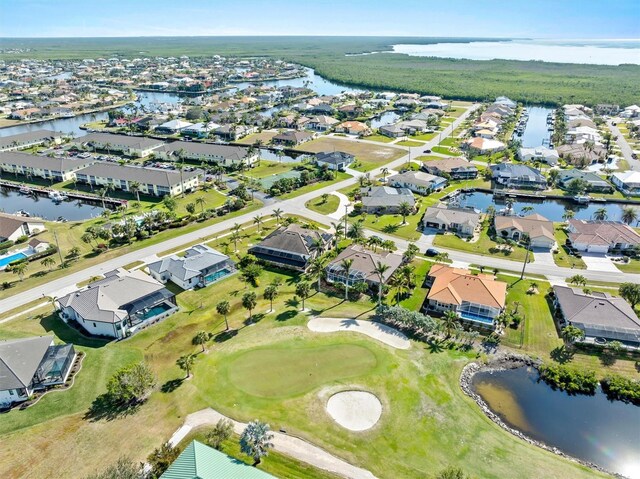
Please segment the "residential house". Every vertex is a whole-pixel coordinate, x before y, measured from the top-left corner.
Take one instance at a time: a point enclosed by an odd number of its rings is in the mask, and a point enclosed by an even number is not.
[[[98,162],[76,172],[76,177],[78,182],[87,184],[93,187],[99,187],[110,186],[117,190],[132,192],[132,185],[136,182],[139,186],[139,193],[155,196],[174,196],[197,189],[203,176],[203,171],[199,169],[193,169],[181,171],[167,169],[122,165],[106,162]]]
[[[624,172],[616,172],[611,177],[612,182],[620,191],[626,195],[635,196],[640,196],[640,172],[634,171],[628,171]]]
[[[316,164],[321,167],[325,165],[330,169],[343,171],[354,161],[355,157],[354,155],[344,152],[338,151],[333,151],[331,152],[320,152],[315,155]]]
[[[336,126],[334,130],[335,132],[358,136],[367,136],[371,134],[371,130],[367,124],[357,121],[345,121]]]
[[[640,106],[636,105],[632,105],[625,108],[624,109],[619,115],[622,118],[633,118],[640,117]]]
[[[5,151],[0,153],[0,170],[6,173],[17,174],[29,177],[37,177],[56,182],[73,180],[76,176],[76,172],[96,162],[91,158],[84,158],[60,156],[52,157],[35,155],[14,151]]]
[[[200,122],[184,128],[180,132],[182,136],[203,139],[208,138],[209,134],[213,131],[221,126],[221,125],[211,122],[208,123]]]
[[[607,293],[597,292],[586,293],[582,290],[577,288],[555,285],[553,289],[553,298],[556,314],[561,322],[561,326],[572,325],[582,330],[585,334],[584,342],[590,343],[597,342],[601,344],[605,342],[620,341],[624,346],[636,348],[640,347],[640,320],[631,306],[623,299]]]
[[[282,226],[271,233],[259,243],[249,248],[248,252],[261,260],[279,267],[305,272],[312,260],[327,250],[331,248],[333,236],[326,232],[304,228],[296,224],[291,224],[287,226]]]
[[[148,265],[150,276],[163,283],[170,281],[186,291],[195,287],[205,287],[232,274],[236,269],[235,265],[229,257],[203,244],[199,244],[187,249],[183,256],[170,255]]]
[[[387,180],[388,184],[395,188],[407,188],[412,191],[419,194],[424,195],[430,194],[431,192],[439,190],[445,187],[448,181],[445,178],[420,171],[408,171],[390,176]]]
[[[219,137],[223,140],[228,141],[235,141],[243,137],[256,132],[258,130],[254,127],[248,127],[244,125],[224,125],[219,127],[214,130],[214,134]]]
[[[70,143],[87,150],[106,150],[112,152],[119,152],[129,156],[142,158],[150,155],[158,148],[163,145],[163,141],[146,137],[110,134],[106,133],[90,133],[84,136],[72,139]]]
[[[500,163],[502,164],[491,165],[492,179],[498,184],[508,188],[525,189],[536,189],[543,190],[547,188],[547,181],[540,171],[531,167],[524,165],[508,163]]]
[[[155,153],[159,158],[170,161],[178,161],[180,158],[197,162],[217,163],[227,167],[242,163],[247,166],[255,164],[259,159],[259,150],[245,147],[208,143],[176,141],[177,142],[168,143],[157,149]]]
[[[161,320],[176,312],[178,308],[174,294],[157,281],[140,270],[130,272],[123,270],[116,270],[105,274],[105,278],[94,282],[82,288],[58,299],[60,315],[65,322],[74,321],[91,335],[122,339],[149,325]]]
[[[387,270],[382,274],[382,285],[386,284],[395,271],[401,266],[403,260],[401,255],[396,254],[386,251],[380,251],[376,252],[360,245],[352,244],[347,247],[325,267],[327,283],[332,284],[347,284],[351,286],[357,283],[365,282],[373,291],[378,291],[380,283],[380,277],[376,272],[376,268],[379,263],[388,266]],[[347,276],[347,273],[343,267],[342,260],[353,260]]]
[[[398,213],[401,204],[406,203],[414,210],[415,208],[415,199],[411,191],[407,188],[396,188],[384,186],[369,186],[361,189],[361,198],[362,208],[366,213],[375,214],[394,214]]]
[[[531,247],[549,250],[555,246],[556,242],[554,234],[554,227],[553,222],[541,215],[535,213],[523,217],[517,216],[504,216],[496,215],[494,219],[494,225],[496,236],[517,241],[521,241],[528,239]]]
[[[49,130],[36,130],[0,138],[0,152],[4,151],[19,150],[47,144],[61,144],[64,135],[62,133]]]
[[[606,253],[614,251],[627,251],[632,249],[640,244],[640,235],[629,226],[620,222],[610,221],[591,221],[572,219],[568,221],[568,239],[573,247],[580,251],[584,251],[592,253]]]
[[[275,479],[275,477],[255,467],[250,466],[244,462],[227,455],[213,448],[194,440],[186,447],[160,477],[160,479],[220,479],[225,478],[232,479]]]
[[[434,264],[429,271],[426,283],[430,288],[427,297],[427,307],[428,311],[440,312],[453,311],[463,320],[476,325],[486,327],[493,327],[495,323],[495,318],[504,311],[506,302],[507,283],[496,280],[494,276],[489,274],[481,274],[474,275],[467,269],[454,268],[443,264]]]
[[[399,126],[394,124],[386,125],[380,126],[378,130],[381,135],[386,136],[392,138],[397,138],[402,137],[406,135],[405,130]]]
[[[51,246],[50,242],[45,241],[35,238],[34,238],[30,240],[28,244],[31,251],[35,254],[41,253],[48,250]]]
[[[26,401],[34,392],[65,383],[68,377],[76,356],[73,344],[55,345],[53,335],[37,337],[0,341],[0,407],[8,407],[15,403]]]
[[[573,180],[578,179],[584,181],[588,185],[586,191],[593,192],[612,193],[613,189],[612,185],[593,172],[576,169],[570,169],[568,170],[560,170],[557,179],[557,183],[560,188],[566,189]]]
[[[439,176],[451,178],[453,180],[460,180],[473,179],[477,177],[478,173],[477,167],[465,159],[457,157],[451,157],[436,160],[432,160],[422,163],[421,169],[431,174]]]
[[[473,138],[469,139],[462,143],[462,147],[463,146],[470,150],[476,151],[480,154],[489,154],[498,152],[502,151],[506,148],[505,144],[500,141],[496,140],[477,137]]]
[[[447,207],[445,204],[432,207],[428,207],[423,217],[422,222],[423,227],[428,228],[435,228],[442,231],[447,231],[454,232],[461,236],[472,236],[478,228],[480,224],[481,213],[473,209],[465,208]]]
[[[582,167],[604,161],[607,155],[606,149],[601,146],[597,145],[587,148],[586,144],[565,144],[557,147],[557,151],[561,158],[571,165]]]
[[[530,162],[541,162],[551,166],[556,165],[559,159],[559,154],[557,150],[542,146],[532,148],[527,148],[523,147],[518,149],[518,157],[521,161]]]
[[[335,125],[340,122],[339,121],[329,116],[323,115],[311,117],[304,127],[316,131],[324,132],[329,130]]]
[[[45,226],[43,221],[35,218],[26,217],[15,215],[0,213],[0,242],[10,241],[14,241],[23,236],[32,236],[45,230]]]
[[[185,121],[178,119],[174,119],[161,124],[156,127],[155,131],[156,133],[165,134],[171,135],[180,132],[185,129],[193,126],[193,123]]]
[[[272,138],[271,142],[277,145],[292,146],[296,146],[300,144],[313,139],[315,134],[309,132],[303,131],[296,131],[290,130],[279,133]]]

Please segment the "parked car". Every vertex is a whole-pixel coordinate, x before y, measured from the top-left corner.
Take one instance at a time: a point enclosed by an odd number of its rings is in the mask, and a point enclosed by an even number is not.
[[[424,150],[424,153],[430,153],[432,152],[430,148],[429,150],[428,148]]]
[[[430,257],[434,257],[438,255],[439,253],[439,251],[437,249],[433,248],[428,248],[425,254]]]

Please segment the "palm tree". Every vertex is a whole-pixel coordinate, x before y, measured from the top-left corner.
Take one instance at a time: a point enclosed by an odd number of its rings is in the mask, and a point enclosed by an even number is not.
[[[180,357],[176,362],[176,364],[178,367],[186,372],[186,378],[189,378],[191,374],[190,373],[192,367],[195,361],[195,355],[190,353],[191,354],[186,354]]]
[[[269,284],[265,289],[263,294],[264,298],[270,301],[270,312],[274,311],[273,310],[273,301],[278,295],[278,290],[277,285],[273,284]]]
[[[563,214],[563,216],[562,217],[565,222],[571,219],[575,216],[575,211],[567,209]]]
[[[587,279],[582,275],[577,274],[567,279],[570,284],[574,284],[580,286],[585,286],[587,282]]]
[[[397,270],[392,276],[390,280],[391,285],[396,289],[395,300],[396,298],[396,305],[400,304],[400,300],[408,291],[408,287],[407,276],[403,275]]]
[[[19,263],[11,267],[11,271],[15,274],[19,276],[21,282],[23,280],[28,266],[28,263],[24,262],[25,263]]]
[[[353,223],[349,229],[348,233],[348,237],[352,239],[357,243],[361,241],[364,237],[364,229],[361,222],[357,222]]]
[[[381,174],[382,172],[383,180],[381,181],[385,182],[386,181],[386,177],[389,173],[389,169],[386,167],[385,167],[381,169]]]
[[[325,271],[326,259],[321,256],[316,257],[310,262],[308,272],[311,277],[317,277],[317,291],[320,292],[321,284],[321,280]]]
[[[130,192],[135,194],[136,196],[137,202],[140,202],[140,195],[141,185],[138,181],[134,181],[129,184],[129,190]]]
[[[273,216],[276,218],[277,226],[279,226],[283,215],[283,210],[279,208],[277,208],[273,210]]]
[[[224,300],[216,304],[216,311],[220,314],[224,316],[225,323],[227,332],[229,330],[229,326],[228,322],[227,317],[230,311],[230,304],[228,301]]]
[[[607,219],[608,215],[607,210],[605,207],[601,207],[596,210],[593,215],[593,218],[598,221],[603,221]]]
[[[623,208],[621,217],[622,221],[628,225],[629,225],[635,221],[638,221],[639,217],[639,215],[638,210],[630,206]]]
[[[310,288],[309,283],[303,281],[298,283],[297,284],[295,289],[296,295],[300,297],[302,301],[302,310],[304,311],[305,307],[304,306],[305,299],[309,296]]]
[[[211,334],[205,331],[199,331],[194,337],[192,341],[193,345],[201,345],[202,349],[202,352],[206,351],[205,350],[205,345],[207,341],[211,338]]]
[[[459,325],[459,317],[453,310],[449,310],[444,313],[442,320],[442,327],[446,334],[447,339],[450,337],[452,332],[458,329]]]
[[[561,333],[562,337],[568,344],[572,346],[575,342],[580,341],[584,339],[585,335],[584,331],[579,328],[572,325],[567,325],[562,329]]]
[[[259,214],[253,217],[253,223],[258,225],[258,234],[261,234],[262,230],[263,218],[263,216]]]
[[[533,206],[527,205],[529,206],[525,206],[521,209],[521,213],[523,214],[528,213],[532,211],[534,211],[535,208]]]
[[[49,269],[49,271],[51,271],[53,266],[57,263],[56,262],[55,259],[49,256],[49,257],[44,258],[41,262],[41,264]]]
[[[378,295],[378,306],[381,305],[383,285],[384,285],[384,274],[389,268],[389,266],[378,261],[375,267],[373,272],[377,275],[379,280]]]
[[[240,442],[241,451],[245,454],[253,458],[254,462],[253,466],[257,466],[261,462],[261,458],[268,455],[268,449],[272,448],[274,444],[270,441],[273,439],[273,435],[270,431],[269,425],[258,420],[254,420],[249,423],[241,435]]]
[[[195,199],[195,204],[201,207],[201,213],[204,214],[204,209],[206,202],[204,198],[203,197],[199,197]]]
[[[241,238],[240,234],[236,231],[235,231],[231,234],[230,238],[233,242],[234,244],[234,252],[237,252],[237,243]]]
[[[345,302],[348,298],[349,278],[350,271],[354,260],[352,259],[345,259],[341,261],[340,265],[344,272],[345,282]]]
[[[252,319],[252,312],[255,308],[257,304],[257,297],[255,292],[249,291],[244,294],[242,298],[242,303],[243,307],[249,311],[249,321],[253,320]]]
[[[406,216],[407,216],[413,212],[413,208],[408,202],[404,201],[399,204],[398,211],[402,216],[403,219],[402,222],[403,225],[406,224]]]

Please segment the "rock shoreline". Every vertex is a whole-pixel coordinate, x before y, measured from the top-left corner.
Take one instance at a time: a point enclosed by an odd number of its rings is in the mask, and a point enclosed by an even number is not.
[[[480,364],[476,362],[470,363],[463,368],[460,378],[460,386],[464,393],[473,399],[487,417],[502,428],[515,436],[528,443],[595,470],[612,476],[621,479],[627,479],[626,476],[609,471],[598,465],[591,462],[576,458],[565,453],[556,447],[550,446],[541,441],[536,440],[531,438],[518,429],[513,428],[508,425],[494,412],[490,408],[480,395],[473,390],[472,383],[473,376],[478,372],[495,371],[514,369],[521,367],[533,367],[537,369],[541,364],[541,361],[535,360],[527,356],[514,354],[504,354],[496,357],[485,364]]]

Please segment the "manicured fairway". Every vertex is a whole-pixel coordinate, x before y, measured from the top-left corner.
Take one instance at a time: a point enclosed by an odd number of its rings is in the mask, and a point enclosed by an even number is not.
[[[275,348],[250,350],[227,362],[225,366],[231,382],[242,391],[255,396],[269,398],[297,396],[319,386],[343,379],[358,377],[371,371],[376,366],[376,357],[368,348],[351,344],[339,344],[320,347],[314,347],[312,342],[305,345],[295,345],[287,344]]]

